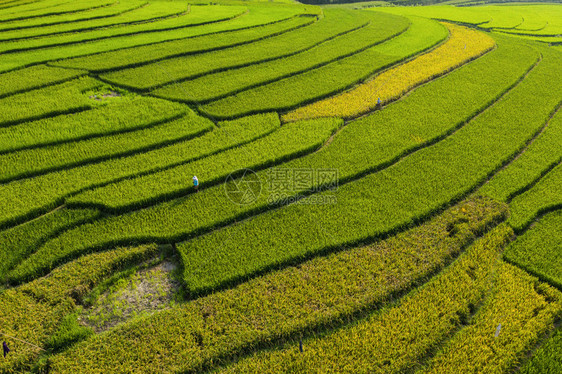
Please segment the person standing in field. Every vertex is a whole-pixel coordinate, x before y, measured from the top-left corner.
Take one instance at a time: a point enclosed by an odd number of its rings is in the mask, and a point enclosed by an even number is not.
[[[7,355],[10,351],[10,350],[6,342],[4,340],[3,343],[3,355],[5,359]]]
[[[197,177],[195,176],[194,175],[192,179],[193,181],[193,185],[196,192],[198,192],[199,188],[199,182]]]

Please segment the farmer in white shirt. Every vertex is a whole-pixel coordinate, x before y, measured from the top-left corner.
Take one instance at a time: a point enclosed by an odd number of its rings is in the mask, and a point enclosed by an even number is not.
[[[192,179],[193,181],[193,185],[196,192],[198,192],[199,186],[199,182],[197,177],[195,176],[194,175]]]

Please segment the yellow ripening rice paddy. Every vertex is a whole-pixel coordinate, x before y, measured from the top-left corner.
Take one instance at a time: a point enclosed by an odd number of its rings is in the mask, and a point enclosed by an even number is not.
[[[449,39],[443,44],[433,50],[399,66],[386,70],[371,80],[339,95],[325,99],[297,109],[282,116],[283,121],[287,122],[320,117],[336,117],[353,118],[376,108],[379,97],[382,105],[396,99],[414,87],[428,81],[453,69],[481,55],[494,48],[495,43],[492,38],[481,32],[458,25],[444,23],[450,33]]]

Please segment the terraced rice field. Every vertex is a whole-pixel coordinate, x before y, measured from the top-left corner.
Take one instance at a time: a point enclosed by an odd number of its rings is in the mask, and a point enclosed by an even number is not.
[[[319,6],[292,2],[218,0],[189,3],[171,0],[0,0],[0,338],[8,349],[0,360],[0,373],[559,373],[562,367],[562,4],[443,5],[403,7],[381,2]]]

